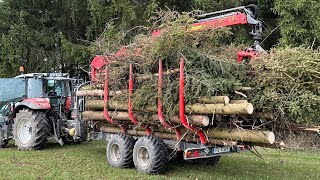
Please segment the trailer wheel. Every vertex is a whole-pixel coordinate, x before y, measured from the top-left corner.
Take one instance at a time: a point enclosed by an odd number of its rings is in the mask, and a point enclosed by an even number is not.
[[[8,140],[4,140],[4,132],[1,126],[0,127],[0,148],[3,148],[8,144]]]
[[[166,145],[163,141],[163,140],[156,138],[152,136],[144,136],[146,137],[139,138],[134,147],[133,152],[133,158],[134,164],[137,170],[144,173],[153,174],[157,174],[162,173],[165,169],[166,165],[168,161],[168,150]]]
[[[118,135],[114,135],[108,143],[106,150],[106,153],[107,159],[110,165],[115,167],[122,168],[129,168],[133,167],[133,150],[135,142],[134,138],[133,137],[126,134],[116,134]]]
[[[45,144],[47,142],[48,130],[49,125],[46,118],[44,113],[39,111],[34,111],[26,109],[22,109],[16,114],[16,118],[14,120],[13,130],[13,134],[16,146],[21,150],[34,150],[41,149]]]
[[[217,165],[218,161],[219,163],[220,157],[221,156],[217,156],[213,157],[207,158],[196,159],[192,160],[193,163],[198,164],[205,165],[209,165],[213,166]]]

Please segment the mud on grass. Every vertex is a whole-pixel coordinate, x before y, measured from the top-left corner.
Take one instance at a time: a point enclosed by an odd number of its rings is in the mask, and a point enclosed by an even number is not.
[[[134,169],[120,169],[111,167],[106,163],[105,154],[106,141],[94,141],[80,144],[81,145],[71,145],[61,146],[55,143],[49,143],[44,150],[34,151],[18,151],[11,142],[6,149],[0,149],[0,179],[198,179],[279,179],[318,179],[320,170],[320,153],[308,151],[285,151],[265,149],[260,149],[260,152],[264,159],[260,159],[249,152],[222,157],[217,166],[211,167],[192,164],[181,161],[173,161],[168,164],[167,173],[163,175],[150,176],[145,174],[139,173]]]

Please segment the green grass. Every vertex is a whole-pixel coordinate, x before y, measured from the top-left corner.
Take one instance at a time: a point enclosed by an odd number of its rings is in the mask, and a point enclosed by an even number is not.
[[[110,167],[105,158],[105,141],[84,142],[80,145],[71,145],[61,146],[55,143],[49,143],[44,150],[36,151],[19,151],[11,144],[6,149],[0,149],[0,178],[7,179],[188,179],[278,179],[320,179],[320,152],[315,152],[287,151],[264,149],[259,150],[264,159],[261,159],[249,152],[230,155],[222,157],[218,165],[213,167],[193,164],[181,161],[175,161],[168,164],[167,172],[163,175],[151,176],[137,172],[134,168],[130,169],[121,169]]]

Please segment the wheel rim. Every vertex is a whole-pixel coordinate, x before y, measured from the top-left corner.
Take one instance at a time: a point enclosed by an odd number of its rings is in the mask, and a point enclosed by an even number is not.
[[[18,128],[17,130],[17,134],[19,141],[23,144],[28,144],[30,141],[32,137],[32,128],[31,121],[26,118],[21,119],[18,123],[17,128]]]
[[[138,163],[143,167],[147,167],[150,163],[150,156],[147,148],[143,146],[139,148],[137,154]]]
[[[110,152],[111,152],[110,154],[112,161],[116,162],[120,161],[121,158],[120,149],[119,145],[114,143],[114,144],[111,145]]]

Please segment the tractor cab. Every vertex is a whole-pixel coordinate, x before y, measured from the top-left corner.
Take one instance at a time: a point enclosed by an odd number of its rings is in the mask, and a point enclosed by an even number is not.
[[[30,85],[29,85],[27,89],[29,94],[31,94],[27,97],[34,97],[45,98],[49,102],[52,107],[56,107],[60,106],[64,107],[65,110],[70,110],[71,96],[71,90],[72,82],[74,79],[68,77],[69,75],[65,73],[32,73],[30,74],[25,74],[14,77],[17,79],[26,79]]]

